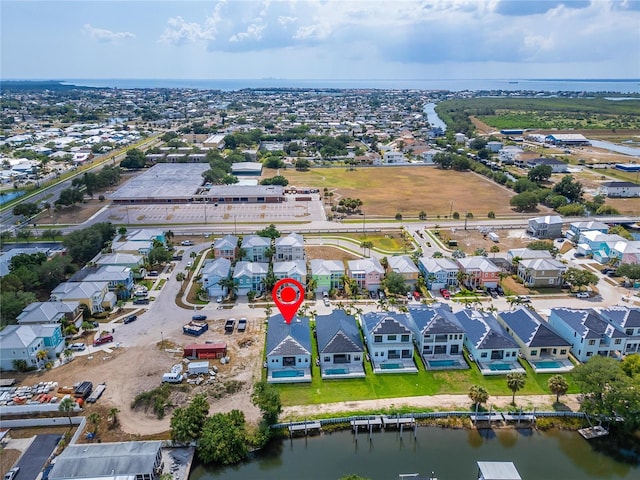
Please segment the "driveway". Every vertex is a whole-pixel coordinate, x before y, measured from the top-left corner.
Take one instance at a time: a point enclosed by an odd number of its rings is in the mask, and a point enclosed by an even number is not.
[[[20,469],[17,478],[20,480],[35,480],[43,469],[47,460],[54,450],[61,437],[59,434],[43,434],[36,437],[16,464]]]

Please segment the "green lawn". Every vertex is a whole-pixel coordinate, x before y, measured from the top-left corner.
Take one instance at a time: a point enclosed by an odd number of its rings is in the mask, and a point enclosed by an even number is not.
[[[373,374],[370,364],[365,361],[366,379],[322,380],[319,367],[312,365],[312,382],[303,384],[287,384],[277,385],[284,406],[329,403],[354,400],[365,400],[426,395],[449,394],[467,394],[471,385],[475,384],[484,386],[490,394],[495,396],[512,395],[506,384],[506,375],[484,377],[474,363],[470,370],[429,372],[425,370],[423,365],[416,356],[415,360],[420,371],[416,374]],[[526,382],[524,388],[515,395],[532,395],[549,394],[547,382],[551,374],[542,374],[536,375],[526,362],[520,362],[526,367]],[[569,393],[578,393],[578,389],[571,381],[570,375],[566,375],[570,386]],[[317,347],[313,343],[313,357],[317,357]]]

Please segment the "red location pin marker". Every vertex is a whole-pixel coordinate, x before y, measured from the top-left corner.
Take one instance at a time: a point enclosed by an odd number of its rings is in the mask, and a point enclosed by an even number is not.
[[[298,309],[304,299],[304,288],[297,280],[290,278],[286,278],[278,281],[274,286],[272,292],[272,296],[275,303],[287,324],[290,324]]]

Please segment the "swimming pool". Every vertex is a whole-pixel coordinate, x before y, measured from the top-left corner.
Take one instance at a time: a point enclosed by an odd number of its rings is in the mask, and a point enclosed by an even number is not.
[[[555,369],[564,367],[564,365],[560,362],[556,361],[552,361],[548,360],[550,361],[544,361],[532,362],[535,368],[538,369]]]
[[[275,378],[282,378],[303,377],[304,375],[304,371],[298,370],[280,370],[276,371],[272,371],[272,377]]]
[[[488,364],[488,368],[492,371],[508,371],[513,369],[514,368],[514,364],[504,363],[490,363],[492,364]]]
[[[324,374],[327,375],[345,375],[349,373],[349,370],[344,368],[334,368],[332,369],[328,369],[324,370]]]
[[[457,360],[443,359],[445,360],[427,360],[427,363],[430,368],[435,368],[452,367],[459,366],[459,362],[455,361]]]
[[[380,368],[384,370],[400,369],[404,368],[404,365],[400,363],[396,364],[397,363],[387,363],[383,364],[380,364]]]

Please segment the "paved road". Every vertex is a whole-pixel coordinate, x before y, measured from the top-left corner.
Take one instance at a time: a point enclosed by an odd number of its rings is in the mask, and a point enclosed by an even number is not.
[[[61,437],[59,434],[44,434],[37,436],[17,463],[20,469],[16,479],[23,480],[35,480],[44,467],[47,460],[54,450]]]

